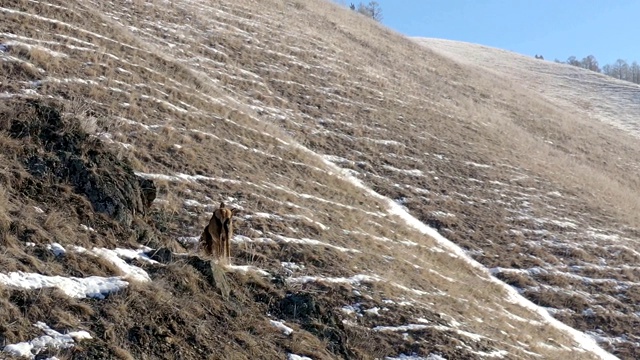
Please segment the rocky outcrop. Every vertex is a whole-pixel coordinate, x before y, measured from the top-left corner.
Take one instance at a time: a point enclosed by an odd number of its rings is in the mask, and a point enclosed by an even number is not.
[[[85,195],[91,203],[95,211],[106,214],[124,226],[130,226],[137,215],[145,214],[156,196],[156,188],[152,180],[138,177],[127,160],[119,157],[107,148],[99,139],[84,132],[79,124],[62,118],[59,110],[55,107],[35,101],[29,101],[17,106],[24,113],[12,119],[4,119],[0,125],[11,137],[25,141],[25,167],[32,176],[54,183],[66,183],[72,185],[77,193]]]

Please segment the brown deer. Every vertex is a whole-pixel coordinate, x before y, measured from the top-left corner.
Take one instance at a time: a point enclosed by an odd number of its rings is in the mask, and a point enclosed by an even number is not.
[[[225,206],[224,202],[222,202],[219,208],[215,210],[208,224],[205,228],[201,236],[200,241],[205,243],[205,252],[209,255],[214,255],[218,259],[223,259],[226,261],[230,261],[230,240],[232,236],[233,230],[232,216],[233,216],[234,209],[230,209]]]

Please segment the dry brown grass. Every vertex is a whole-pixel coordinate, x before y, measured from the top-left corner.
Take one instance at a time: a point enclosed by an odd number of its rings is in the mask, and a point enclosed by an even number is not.
[[[89,329],[97,340],[59,356],[103,358],[206,358],[283,358],[289,352],[321,359],[344,357],[377,358],[412,352],[448,354],[447,358],[477,358],[477,351],[507,350],[512,358],[534,358],[518,342],[546,358],[583,359],[586,354],[567,350],[576,345],[566,335],[538,321],[538,316],[504,299],[504,289],[487,281],[486,274],[436,249],[440,245],[384,212],[386,206],[334,174],[320,159],[285,143],[299,143],[319,154],[337,155],[350,161],[339,165],[354,170],[366,185],[393,199],[402,199],[411,213],[466,249],[483,265],[523,268],[599,260],[584,249],[566,251],[531,245],[542,239],[510,235],[509,230],[526,226],[552,227],[515,219],[523,201],[529,201],[531,217],[565,217],[580,213],[580,224],[611,228],[624,225],[637,228],[638,182],[625,166],[638,163],[640,151],[630,138],[545,105],[539,98],[510,82],[449,62],[369,20],[323,1],[222,1],[192,5],[178,1],[171,7],[158,2],[47,2],[67,9],[13,0],[2,6],[24,12],[7,14],[0,30],[32,39],[19,40],[69,55],[63,59],[39,48],[20,46],[8,53],[17,60],[1,61],[0,90],[28,98],[52,96],[71,123],[89,133],[109,133],[113,142],[107,146],[143,173],[203,175],[211,180],[157,180],[158,198],[141,227],[153,229],[145,238],[137,229],[121,229],[97,215],[67,188],[46,196],[25,192],[28,175],[11,175],[4,198],[28,205],[48,206],[45,215],[24,210],[14,214],[0,192],[0,223],[20,222],[21,229],[34,229],[36,241],[23,239],[30,231],[3,232],[1,271],[38,271],[75,276],[110,276],[120,273],[111,264],[73,254],[57,260],[43,249],[46,244],[117,247],[140,244],[185,251],[175,239],[199,234],[212,209],[183,204],[188,198],[209,206],[232,196],[247,216],[265,212],[281,218],[238,217],[238,234],[255,238],[308,238],[361,252],[345,252],[323,245],[248,242],[233,245],[234,263],[257,266],[277,275],[272,282],[255,274],[228,273],[232,296],[225,300],[196,268],[178,260],[165,266],[145,266],[154,282],[135,285],[102,301],[78,300],[85,308],[77,309],[59,299],[42,305],[55,311],[49,322]],[[275,316],[286,294],[310,294],[318,304],[318,317],[286,319],[296,332],[289,338],[268,325],[267,312]],[[370,284],[285,284],[282,261],[306,265],[294,275],[346,277],[374,273],[386,280]],[[427,329],[404,340],[400,333],[372,332],[373,326],[414,324],[420,315],[437,324],[484,335],[477,344],[450,330]],[[359,327],[342,326],[341,306],[359,302],[393,309],[379,318],[360,317]],[[17,324],[0,334],[9,342],[25,341],[39,314],[6,313]],[[577,285],[563,277],[499,276],[509,283],[527,288],[533,301],[542,294],[530,291],[537,285]],[[3,166],[23,169],[19,144],[0,133]],[[549,306],[579,310],[585,304],[558,294],[544,298]],[[382,300],[414,301],[414,306],[389,305]],[[98,234],[79,232],[80,223],[95,227]],[[543,346],[550,337],[569,348]],[[567,195],[560,199],[545,195],[555,190]],[[24,249],[25,240],[38,243],[37,249]],[[422,171],[423,177],[389,168]],[[24,81],[45,80],[36,88]],[[45,21],[29,13],[65,22]],[[11,294],[0,298],[14,306]],[[300,214],[313,221],[286,217]],[[563,237],[566,231],[557,227],[552,230]],[[624,275],[637,281],[636,272]],[[589,327],[572,320],[581,330]]]
[[[2,185],[0,185],[0,232],[3,233],[9,228],[11,219],[8,213],[11,208],[8,196],[8,192],[6,188]]]

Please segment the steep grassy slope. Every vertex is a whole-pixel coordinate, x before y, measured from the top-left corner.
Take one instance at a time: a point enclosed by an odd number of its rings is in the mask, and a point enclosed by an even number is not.
[[[515,81],[527,88],[537,92],[547,100],[574,112],[611,124],[636,136],[640,136],[640,128],[637,120],[640,115],[640,107],[636,106],[640,98],[640,86],[629,82],[618,80],[608,76],[569,65],[545,61],[538,61],[529,57],[503,50],[480,45],[441,39],[415,38],[417,42],[437,52],[465,65],[478,67]]]
[[[514,83],[436,55],[358,15],[321,1],[187,1],[119,2],[14,0],[2,2],[0,94],[3,103],[2,162],[2,274],[34,273],[56,275],[131,282],[119,291],[104,291],[104,300],[85,295],[73,298],[57,289],[25,290],[14,284],[2,289],[2,340],[9,345],[43,335],[38,320],[59,331],[86,330],[94,337],[66,350],[44,350],[61,358],[145,358],[280,359],[295,354],[318,358],[377,358],[437,354],[451,360],[489,357],[586,359],[604,356],[585,339],[553,322],[443,240],[433,235],[405,211],[435,228],[538,303],[558,309],[558,316],[585,331],[596,327],[576,308],[583,293],[603,294],[590,309],[606,337],[616,335],[614,325],[633,335],[629,301],[614,302],[604,286],[582,286],[566,297],[565,289],[577,286],[565,273],[516,273],[502,269],[566,268],[589,272],[600,257],[614,247],[619,255],[605,260],[621,269],[619,280],[632,282],[636,272],[622,267],[622,261],[635,259],[635,250],[604,235],[633,237],[636,232],[637,182],[617,166],[638,166],[638,148],[626,135],[548,107],[543,99]],[[50,168],[40,173],[21,151],[22,140],[42,159],[60,158],[60,154],[30,137],[12,138],[11,124],[36,120],[38,105],[58,110],[64,121],[58,131],[106,143],[110,155],[157,184],[159,195],[146,215],[137,214],[130,225],[96,213],[84,194]],[[235,266],[221,269],[190,247],[220,200],[240,209],[233,252]],[[585,237],[589,252],[551,241],[572,233]],[[631,358],[637,349],[631,340],[605,346]],[[581,137],[573,137],[575,126],[581,126]],[[28,192],[35,181],[42,192]],[[633,297],[633,286],[621,296]],[[90,150],[83,144],[80,159]],[[616,176],[615,188],[606,182]]]
[[[581,207],[563,196],[561,209],[546,208],[563,215],[554,219],[556,223],[545,221],[545,213],[533,217],[520,213],[510,231],[525,237],[530,246],[555,253],[558,260],[516,265],[501,261],[492,262],[489,266],[495,266],[494,273],[521,288],[528,297],[551,308],[557,318],[596,335],[601,341],[618,350],[621,357],[636,358],[639,350],[638,315],[637,301],[639,288],[637,207],[640,202],[638,195],[638,142],[637,99],[640,94],[640,87],[589,71],[566,65],[537,60],[502,50],[472,44],[436,39],[415,39],[418,43],[457,62],[521,85],[539,94],[546,103],[560,112],[561,117],[547,117],[541,125],[525,124],[562,157],[568,156],[576,167],[584,169],[578,177],[565,171],[553,175],[566,176],[580,198],[598,209]],[[527,251],[540,259],[541,252]]]

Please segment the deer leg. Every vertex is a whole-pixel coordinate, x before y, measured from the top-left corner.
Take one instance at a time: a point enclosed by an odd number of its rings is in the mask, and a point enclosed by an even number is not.
[[[215,256],[218,260],[220,257],[222,252],[221,245],[221,239],[219,238],[217,238],[215,244]]]
[[[203,233],[205,252],[208,255],[212,255],[213,251],[213,240],[209,231],[206,227]]]

